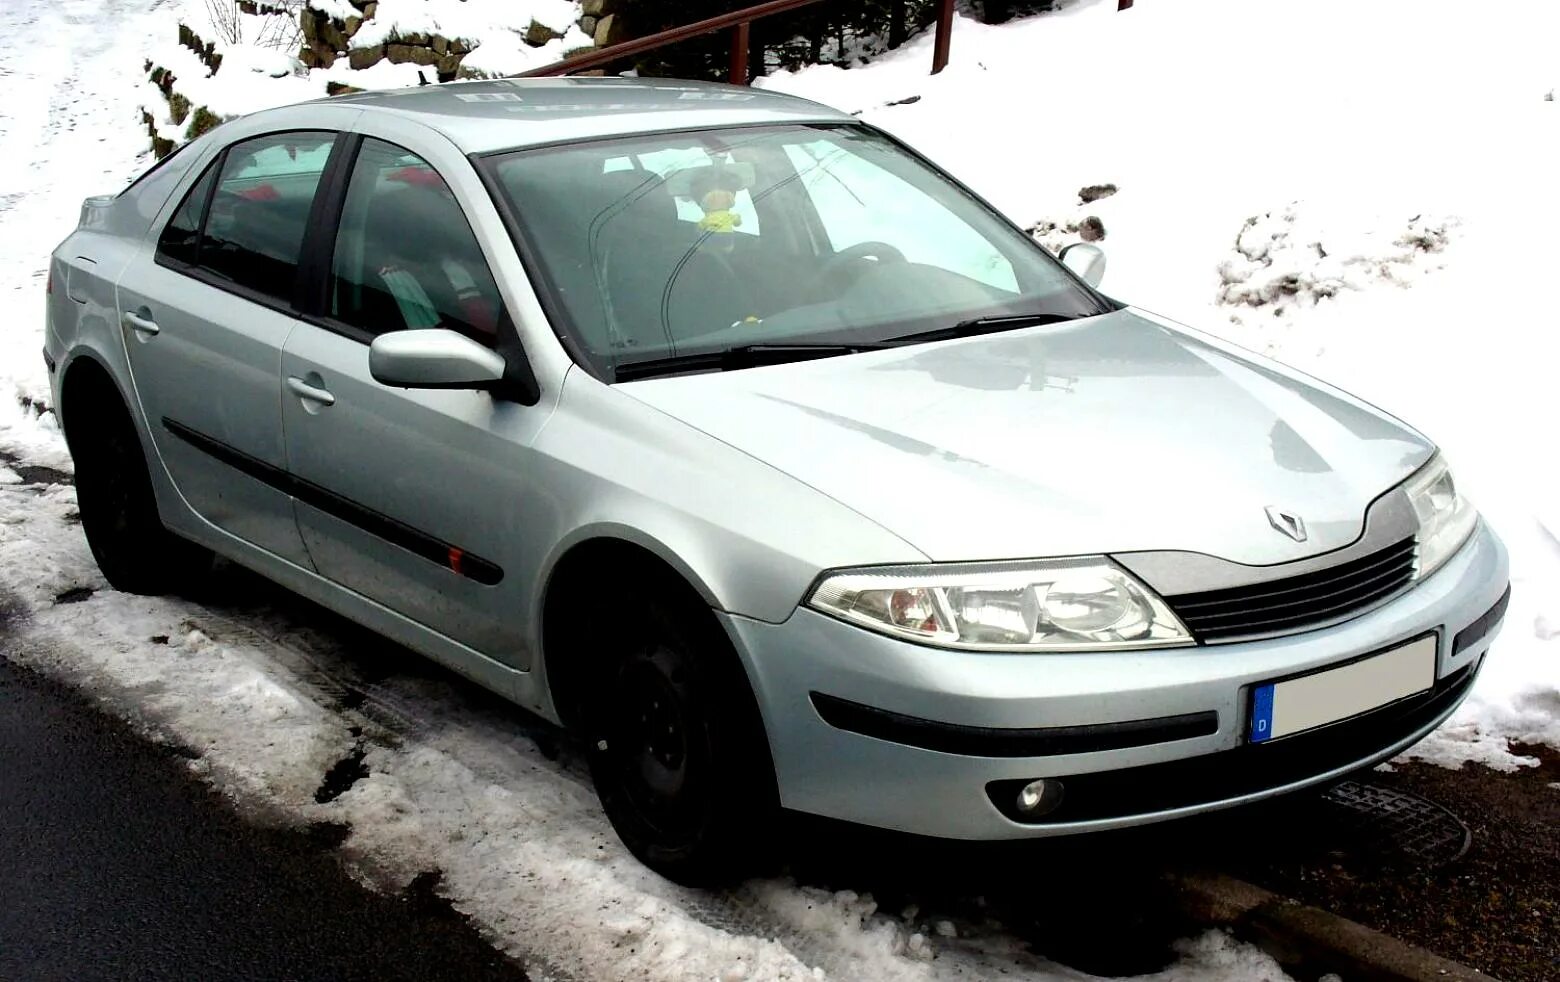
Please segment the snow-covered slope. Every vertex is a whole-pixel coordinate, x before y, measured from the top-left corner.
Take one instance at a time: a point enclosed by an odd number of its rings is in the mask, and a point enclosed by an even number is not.
[[[172,0],[154,7],[163,26],[156,42],[143,51],[154,76],[143,86],[141,102],[158,136],[178,145],[190,135],[191,109],[203,108],[218,120],[267,108],[326,96],[337,86],[373,89],[413,86],[453,76],[470,77],[510,75],[560,60],[569,52],[594,43],[580,27],[580,0],[372,0],[314,0],[262,5],[256,13],[243,13],[229,0]],[[329,23],[329,42],[321,36],[319,25]],[[176,79],[157,90],[165,72]]]
[[[1507,740],[1560,746],[1560,461],[1554,429],[1560,418],[1560,307],[1549,288],[1560,265],[1560,105],[1550,99],[1560,80],[1560,7],[1548,0],[1516,0],[1479,8],[1454,0],[1146,0],[1119,14],[1114,3],[1083,0],[1060,12],[994,28],[963,18],[953,30],[953,61],[942,75],[928,77],[929,37],[859,70],[817,66],[761,83],[836,106],[892,131],[942,163],[1026,227],[1098,218],[1105,228],[1106,288],[1113,296],[1261,351],[1342,386],[1413,423],[1442,444],[1463,487],[1505,539],[1512,552],[1513,598],[1505,629],[1469,702],[1452,722],[1411,754],[1454,766],[1467,759],[1507,768],[1529,759],[1508,752]],[[1116,193],[1083,205],[1080,189],[1114,183]],[[1059,230],[1041,236],[1050,245],[1078,239]]]

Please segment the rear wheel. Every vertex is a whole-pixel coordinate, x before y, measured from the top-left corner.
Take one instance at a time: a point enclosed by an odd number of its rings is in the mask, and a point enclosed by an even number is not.
[[[161,523],[142,446],[128,412],[116,394],[94,393],[95,397],[71,408],[81,421],[68,427],[67,437],[75,464],[78,507],[88,543],[96,562],[111,586],[120,591],[141,594],[160,594],[183,591],[195,585],[211,567],[212,553],[169,532]]]
[[[777,810],[773,771],[756,705],[737,657],[703,606],[664,594],[627,604],[614,612],[612,632],[599,631],[588,649],[597,653],[585,703],[593,780],[608,818],[629,850],[646,865],[676,882],[700,884],[736,879],[756,870],[768,853],[769,830]]]

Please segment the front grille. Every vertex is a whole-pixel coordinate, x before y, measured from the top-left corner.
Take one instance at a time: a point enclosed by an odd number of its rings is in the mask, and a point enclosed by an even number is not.
[[[1167,603],[1198,640],[1208,642],[1289,632],[1343,619],[1370,607],[1408,585],[1415,575],[1416,541],[1411,537],[1366,556],[1319,571],[1249,586],[1166,597]]]

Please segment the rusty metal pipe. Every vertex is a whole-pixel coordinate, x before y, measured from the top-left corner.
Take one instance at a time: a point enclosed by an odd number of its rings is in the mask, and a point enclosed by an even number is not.
[[[750,23],[745,21],[736,25],[732,29],[729,78],[730,84],[741,85],[749,85],[749,61]]]
[[[942,71],[948,63],[955,4],[954,0],[940,0],[937,17],[935,31],[932,74],[936,74]]]
[[[554,63],[521,73],[516,77],[558,76],[597,68],[621,59],[653,50],[687,39],[729,28],[747,25],[754,20],[786,12],[823,1],[821,0],[770,0],[764,3],[604,48],[592,53]]]

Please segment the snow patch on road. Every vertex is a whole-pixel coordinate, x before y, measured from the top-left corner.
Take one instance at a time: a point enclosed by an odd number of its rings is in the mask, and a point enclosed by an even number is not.
[[[909,920],[880,911],[870,895],[800,886],[790,880],[758,880],[741,887],[741,900],[675,886],[647,870],[624,850],[609,827],[579,761],[549,759],[528,736],[518,711],[464,706],[438,671],[425,678],[393,677],[380,685],[364,711],[348,707],[341,693],[370,688],[339,653],[262,616],[243,622],[189,601],[126,595],[111,590],[98,572],[78,526],[66,520],[76,506],[72,487],[0,484],[0,607],[6,611],[0,654],[94,693],[155,737],[186,749],[193,768],[242,805],[293,823],[333,822],[350,828],[340,853],[364,879],[390,891],[431,870],[440,873],[438,890],[501,948],[544,977],[737,980],[870,979],[886,982],[982,978],[1081,980],[1091,978],[1032,955],[1023,941],[991,925],[939,931],[937,912]],[[1185,945],[1175,966],[1149,978],[1167,982],[1285,978],[1268,956],[1214,933]],[[323,774],[362,746],[361,776],[335,798],[318,799]],[[372,664],[376,651],[354,655]]]
[[[259,798],[289,810],[306,805],[329,764],[351,745],[345,727],[295,678],[215,642],[191,623],[189,605],[173,599],[139,597],[110,591],[85,546],[78,527],[64,520],[75,508],[74,488],[4,488],[0,501],[0,590],[20,600],[29,614],[25,635],[30,655],[13,652],[9,655],[90,691],[108,694],[139,723],[187,748],[212,782],[235,797]],[[81,601],[61,605],[56,598],[78,591],[91,593]]]

